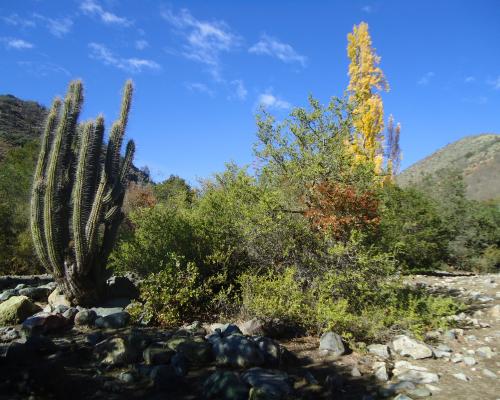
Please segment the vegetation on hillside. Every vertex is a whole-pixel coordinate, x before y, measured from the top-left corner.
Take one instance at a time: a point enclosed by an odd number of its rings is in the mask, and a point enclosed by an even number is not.
[[[397,182],[400,186],[405,187],[417,185],[427,187],[431,193],[433,184],[439,184],[442,179],[449,175],[450,168],[462,177],[465,185],[465,191],[467,198],[480,201],[500,201],[500,153],[500,134],[484,134],[474,136],[468,136],[450,144],[404,170],[397,178]],[[433,180],[428,180],[430,175]]]

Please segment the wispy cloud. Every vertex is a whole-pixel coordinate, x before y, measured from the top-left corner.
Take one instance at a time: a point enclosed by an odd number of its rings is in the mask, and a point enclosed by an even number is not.
[[[192,92],[197,92],[201,93],[206,94],[212,97],[214,96],[214,91],[212,90],[205,84],[197,82],[192,82],[194,83],[186,83],[185,85],[188,90]]]
[[[71,76],[71,74],[68,70],[61,66],[50,62],[45,63],[45,62],[20,61],[16,63],[20,67],[24,69],[29,73],[36,76],[40,77],[44,77],[51,74],[63,74],[67,76]]]
[[[270,91],[266,91],[268,92],[262,93],[258,96],[257,105],[264,108],[275,109],[288,109],[292,106],[290,103],[274,95]]]
[[[73,25],[72,19],[68,17],[60,18],[56,19],[43,16],[35,13],[33,17],[43,22],[51,34],[57,37],[61,37],[70,32]]]
[[[149,47],[149,44],[147,40],[142,39],[140,40],[136,40],[135,43],[135,48],[139,50],[143,50],[148,47]]]
[[[128,72],[137,73],[141,72],[145,69],[154,70],[162,69],[160,65],[154,61],[146,59],[132,58],[124,58],[117,56],[104,45],[97,43],[89,43],[89,47],[91,51],[89,55],[92,58],[100,61],[107,65],[113,66]]]
[[[33,48],[34,46],[33,44],[22,39],[9,37],[0,37],[0,42],[3,42],[5,47],[8,49],[24,50]]]
[[[284,43],[273,37],[264,34],[258,42],[249,48],[249,52],[253,54],[260,55],[268,55],[277,58],[282,61],[286,63],[298,63],[305,67],[307,61],[307,57],[300,55],[291,45]]]
[[[361,11],[366,12],[364,13],[369,13],[373,12],[373,10],[372,6],[368,5],[364,5],[361,9]]]
[[[91,15],[99,18],[103,22],[107,24],[114,25],[120,25],[126,27],[132,25],[132,21],[124,17],[119,16],[115,14],[105,10],[99,3],[94,0],[84,0],[80,5],[80,9],[83,13],[87,15]]]
[[[182,52],[183,56],[193,60],[207,65],[214,78],[220,79],[220,55],[224,52],[229,52],[238,47],[241,41],[240,37],[231,31],[228,25],[223,21],[212,21],[212,22],[197,20],[187,9],[183,9],[177,14],[170,9],[164,9],[161,14],[164,20],[168,22],[183,39],[184,42]]]
[[[32,20],[25,18],[20,17],[17,13],[14,13],[7,16],[4,16],[0,17],[6,24],[22,28],[31,28],[36,26],[36,23]]]
[[[500,90],[500,75],[493,79],[488,79],[487,82],[492,88],[496,90]]]
[[[487,103],[488,103],[488,98],[485,96],[480,96],[476,97],[471,97],[461,98],[462,102],[466,103],[470,103],[474,104],[483,105]]]
[[[433,72],[428,72],[422,76],[417,82],[418,85],[422,85],[423,86],[428,85],[431,81],[431,80],[435,75],[435,73]]]
[[[465,76],[464,82],[467,83],[472,83],[476,81],[476,78],[473,76],[467,76],[466,78]]]
[[[229,97],[232,98],[236,98],[240,100],[245,100],[248,94],[248,92],[245,86],[243,81],[241,79],[237,79],[230,82],[230,84],[233,88],[234,90],[234,94]]]

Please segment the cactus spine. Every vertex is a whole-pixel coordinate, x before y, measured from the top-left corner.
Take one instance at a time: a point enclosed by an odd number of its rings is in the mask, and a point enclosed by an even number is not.
[[[127,81],[124,90],[119,120],[113,124],[107,147],[103,154],[104,120],[102,116],[79,127],[77,123],[83,101],[83,87],[81,81],[72,81],[64,101],[55,98],[47,118],[33,184],[31,203],[31,227],[35,249],[41,263],[48,271],[53,273],[59,285],[75,304],[93,304],[102,297],[105,279],[105,266],[123,216],[121,211],[127,180],[135,149],[133,141],[128,142],[123,160],[120,153],[129,113],[133,89],[131,81]]]

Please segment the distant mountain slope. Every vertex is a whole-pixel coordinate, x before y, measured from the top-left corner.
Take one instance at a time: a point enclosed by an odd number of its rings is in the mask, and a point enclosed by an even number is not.
[[[397,176],[397,183],[404,187],[414,183],[419,184],[426,175],[433,174],[444,168],[454,169],[463,173],[467,196],[471,199],[480,200],[500,199],[500,134],[482,134],[480,135],[466,137],[448,145],[406,169]]]
[[[0,95],[0,162],[10,148],[24,145],[28,141],[38,139],[42,133],[44,121],[47,114],[47,109],[42,105],[33,101],[28,101],[22,100],[12,95],[9,94],[5,95]],[[131,181],[147,182],[151,179],[142,171],[133,165],[130,174]]]

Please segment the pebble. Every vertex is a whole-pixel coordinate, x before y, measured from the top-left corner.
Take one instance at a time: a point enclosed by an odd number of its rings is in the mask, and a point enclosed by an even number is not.
[[[468,366],[472,366],[476,364],[476,361],[474,357],[470,357],[468,356],[463,358],[463,362]]]
[[[462,373],[456,373],[451,375],[457,379],[467,382],[471,380],[471,378]]]
[[[495,379],[497,378],[497,376],[494,372],[490,370],[485,368],[485,369],[482,370],[484,376]]]
[[[476,352],[477,355],[483,358],[491,359],[493,357],[494,353],[489,346],[484,346],[477,349]]]

